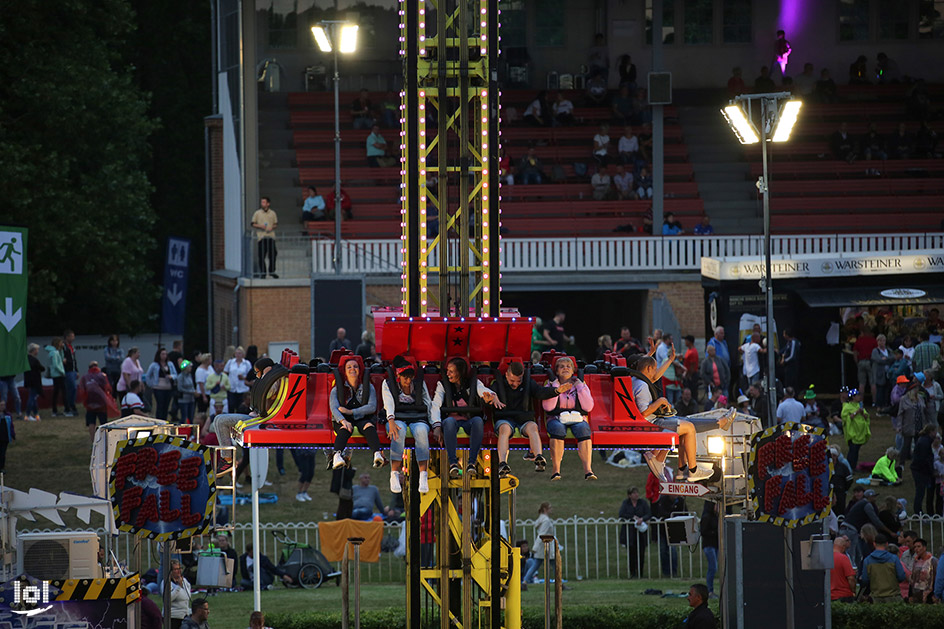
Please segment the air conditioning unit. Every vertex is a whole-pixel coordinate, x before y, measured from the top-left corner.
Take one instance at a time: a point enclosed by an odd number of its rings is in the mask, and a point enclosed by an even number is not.
[[[98,561],[99,541],[98,535],[93,532],[65,532],[61,533],[32,533],[19,535],[17,542],[17,574],[27,574],[37,579],[52,580],[102,578],[102,571]]]

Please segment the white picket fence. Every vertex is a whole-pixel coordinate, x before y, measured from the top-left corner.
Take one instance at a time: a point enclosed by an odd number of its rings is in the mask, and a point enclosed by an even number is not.
[[[700,542],[692,547],[670,547],[666,544],[665,528],[658,519],[650,520],[648,533],[639,534],[631,524],[616,518],[571,518],[555,520],[556,533],[561,547],[563,578],[570,580],[630,578],[630,552],[628,547],[620,544],[620,528],[626,524],[629,534],[646,540],[646,549],[638,572],[643,579],[675,578],[687,581],[704,579],[707,566]],[[282,548],[271,532],[284,532],[289,539],[319,548],[318,522],[279,523],[263,523],[260,536],[262,553],[277,561]],[[403,582],[406,577],[405,560],[389,551],[381,553],[380,562],[363,564],[361,571],[363,582]],[[913,530],[928,542],[928,546],[937,556],[944,548],[944,517],[916,516],[903,521],[904,530]],[[129,565],[134,541],[130,535],[121,535],[116,542],[113,549],[123,565]],[[515,538],[528,540],[533,550],[538,542],[532,520],[516,520]],[[234,546],[240,553],[252,539],[252,524],[243,523],[235,525]],[[142,564],[146,569],[159,566],[157,543],[145,543],[142,549]],[[403,524],[384,524],[384,537],[392,543],[399,540]],[[44,529],[21,532],[37,533],[53,531]],[[99,534],[104,536],[104,530],[98,529]]]
[[[585,271],[699,271],[702,257],[760,256],[764,254],[764,237],[753,235],[720,235],[713,236],[573,238],[559,239],[524,238],[502,238],[501,243],[501,273],[555,273]],[[804,254],[883,253],[905,252],[920,249],[944,249],[944,233],[905,233],[885,235],[872,234],[780,235],[772,237],[772,254],[777,257]],[[371,275],[397,275],[401,273],[401,240],[344,240],[341,244],[341,272]],[[316,239],[312,241],[312,273],[333,273],[334,240]],[[439,265],[434,252],[429,266]]]

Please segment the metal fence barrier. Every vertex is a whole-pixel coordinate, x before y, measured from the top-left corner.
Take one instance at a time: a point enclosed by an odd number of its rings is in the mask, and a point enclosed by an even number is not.
[[[655,518],[649,521],[648,531],[641,533],[630,522],[614,518],[590,518],[573,517],[554,521],[560,548],[564,580],[629,579],[633,573],[644,579],[667,578],[694,582],[704,579],[707,567],[700,540],[695,546],[668,546],[664,521]],[[392,552],[400,540],[403,523],[384,523],[384,549],[379,562],[362,564],[361,579],[363,583],[385,583],[404,582],[406,578],[405,560]],[[274,531],[284,532],[289,540],[319,547],[318,522],[261,524],[261,552],[277,563],[283,545],[270,534]],[[904,530],[915,530],[919,536],[927,540],[929,549],[937,556],[944,550],[944,519],[940,516],[912,516],[903,521]],[[113,543],[113,549],[122,565],[129,565],[135,540],[129,535],[121,535]],[[540,544],[532,520],[516,520],[517,539],[529,541],[532,551]],[[235,524],[233,546],[240,553],[252,539],[252,526],[248,523]],[[157,542],[145,542],[142,547],[142,571],[159,565]],[[35,529],[23,533],[61,532],[65,529]],[[642,553],[634,553],[631,545],[624,543],[631,540],[644,549]],[[96,529],[100,536],[106,535],[104,529]],[[636,563],[636,570],[631,569],[631,563]],[[621,530],[626,533],[621,540]]]

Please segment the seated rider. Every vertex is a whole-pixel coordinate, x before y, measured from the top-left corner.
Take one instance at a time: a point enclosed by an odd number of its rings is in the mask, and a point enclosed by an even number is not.
[[[248,415],[239,413],[222,413],[215,416],[213,423],[213,428],[221,448],[230,448],[234,445],[232,431],[238,422],[255,417],[259,417],[260,413],[258,409],[253,409]],[[275,365],[274,361],[267,356],[256,361],[252,366],[256,377],[251,386],[257,386],[263,376],[269,372]],[[217,474],[222,474],[232,467],[232,450],[224,449],[221,454],[222,463]],[[270,393],[270,398],[277,394],[277,388],[273,387]]]
[[[387,431],[391,442],[390,451],[391,474],[390,479],[390,491],[395,494],[402,493],[400,473],[403,462],[404,447],[407,429],[411,430],[414,440],[414,454],[420,471],[419,480],[419,492],[428,493],[429,434],[430,430],[429,413],[431,402],[428,390],[422,378],[419,383],[415,383],[416,367],[402,355],[397,355],[392,362],[392,374],[385,379],[381,388],[381,392],[387,424]],[[442,443],[442,432],[438,419],[432,426],[432,432],[437,441]]]
[[[554,368],[557,377],[548,384],[556,395],[543,401],[553,472],[549,480],[554,481],[561,480],[560,468],[564,450],[564,443],[568,427],[577,441],[578,453],[585,471],[585,480],[598,480],[591,467],[592,451],[592,431],[587,418],[595,403],[586,384],[577,377],[575,364],[571,358],[565,356],[557,359]],[[581,416],[580,421],[572,421],[574,417],[573,412]]]
[[[504,477],[512,472],[507,462],[510,438],[516,430],[529,439],[530,448],[524,459],[534,461],[535,472],[543,472],[546,467],[546,461],[542,453],[542,445],[538,427],[536,423],[532,398],[543,401],[557,395],[558,391],[551,387],[543,387],[530,377],[525,378],[525,369],[521,362],[510,362],[505,374],[498,373],[493,386],[500,401],[505,407],[495,409],[493,415],[498,438],[499,476]],[[572,389],[572,384],[568,383],[557,388],[562,392]]]
[[[376,416],[377,402],[376,393],[368,377],[362,377],[360,364],[355,356],[345,356],[340,360],[339,369],[340,373],[330,394],[330,406],[336,434],[332,466],[335,470],[345,465],[346,461],[342,454],[355,426],[364,436],[373,454],[373,468],[381,468],[386,462],[382,454],[376,427]]]
[[[449,476],[453,479],[459,478],[461,471],[457,456],[457,435],[459,428],[464,428],[469,437],[469,455],[466,473],[477,476],[476,462],[482,443],[484,426],[482,401],[491,404],[499,401],[494,392],[489,389],[479,380],[469,373],[468,363],[463,358],[453,358],[447,362],[445,377],[437,385],[430,409],[430,420],[434,426],[442,423],[446,449],[449,462]],[[444,410],[448,417],[440,418]]]
[[[698,481],[708,478],[713,474],[713,467],[700,465],[696,461],[695,433],[719,428],[726,431],[736,415],[736,408],[718,420],[713,419],[696,421],[668,416],[674,413],[674,409],[664,397],[655,398],[653,382],[658,380],[664,370],[671,362],[672,358],[663,365],[663,369],[658,369],[656,361],[652,356],[645,356],[636,361],[636,369],[642,377],[633,376],[633,394],[637,408],[649,422],[665,430],[677,432],[680,440],[678,469],[675,476],[676,480]],[[646,452],[645,457],[650,469],[657,478],[662,479],[664,470],[664,460],[668,453],[665,449],[656,454]],[[674,346],[669,355],[674,358]]]

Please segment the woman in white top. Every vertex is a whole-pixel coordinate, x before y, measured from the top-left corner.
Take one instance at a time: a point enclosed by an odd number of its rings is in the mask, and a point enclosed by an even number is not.
[[[609,164],[609,158],[610,138],[608,134],[609,128],[607,124],[602,124],[599,131],[593,138],[593,157],[602,168]]]
[[[131,382],[136,381],[142,381],[144,371],[139,361],[140,355],[140,351],[136,346],[129,349],[127,356],[122,363],[121,370],[121,374],[117,384],[117,390],[122,397],[128,392]]]
[[[245,352],[244,347],[240,346],[235,349],[233,358],[228,361],[224,368],[224,372],[228,374],[230,388],[227,395],[229,412],[233,412],[239,408],[244,394],[249,391],[249,385],[245,382],[251,368],[250,364],[245,358]]]
[[[196,369],[194,374],[196,391],[195,392],[196,396],[197,410],[198,413],[207,413],[209,405],[209,394],[206,388],[206,384],[207,378],[212,369],[212,354],[208,353],[202,353],[198,358],[199,365]]]
[[[528,560],[526,571],[522,581],[526,584],[532,580],[545,560],[544,544],[540,536],[550,535],[556,537],[555,525],[551,517],[552,508],[550,503],[544,501],[539,508],[539,515],[534,524],[535,536],[533,545],[533,557]],[[547,557],[551,564],[552,574],[554,574],[556,557],[554,542],[549,545]]]
[[[178,560],[171,560],[170,565],[170,579],[171,583],[170,602],[171,606],[170,613],[172,629],[179,629],[184,618],[190,614],[191,610],[191,585],[183,575],[182,566]]]

